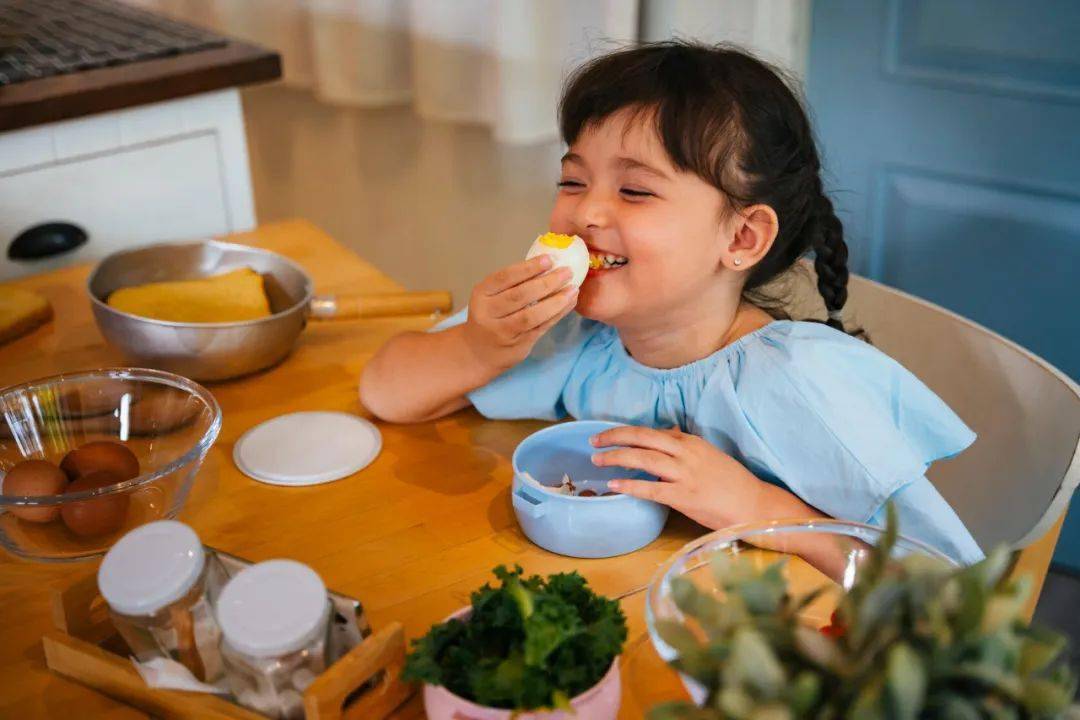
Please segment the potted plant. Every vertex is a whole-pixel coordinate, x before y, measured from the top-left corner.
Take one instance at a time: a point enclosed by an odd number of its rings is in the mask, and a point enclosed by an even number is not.
[[[617,602],[595,594],[578,573],[523,577],[520,566],[511,571],[501,566],[493,571],[500,584],[495,587],[486,584],[471,595],[471,604],[430,629],[426,635],[414,641],[404,669],[404,679],[423,682],[425,710],[431,720],[476,720],[545,717],[615,718],[621,695],[618,659],[627,636],[625,617]]]
[[[1066,642],[1060,635],[1028,626],[1019,616],[1030,589],[1027,579],[1009,580],[1010,555],[1004,548],[992,553],[982,562],[962,569],[918,552],[895,558],[896,516],[890,511],[887,528],[849,589],[839,597],[831,622],[823,628],[808,626],[800,615],[817,597],[793,597],[780,564],[756,568],[742,558],[715,556],[712,569],[718,593],[706,593],[682,576],[671,580],[671,594],[683,615],[682,622],[669,617],[655,621],[655,632],[676,654],[669,664],[704,690],[701,706],[680,701],[653,708],[649,720],[784,720],[846,718],[857,720],[886,720],[1007,718],[1011,720],[1076,716],[1071,704],[1076,688],[1076,676],[1060,659]]]

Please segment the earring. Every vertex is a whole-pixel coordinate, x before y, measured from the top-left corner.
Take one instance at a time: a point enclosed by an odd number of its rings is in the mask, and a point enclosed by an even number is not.
[[[736,266],[740,266],[743,262],[741,258],[735,258],[732,263]]]

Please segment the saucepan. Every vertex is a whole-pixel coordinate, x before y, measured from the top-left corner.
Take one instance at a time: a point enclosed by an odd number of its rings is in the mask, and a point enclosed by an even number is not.
[[[271,251],[218,241],[202,241],[148,246],[115,253],[103,259],[90,275],[87,286],[95,319],[106,341],[123,352],[133,362],[208,383],[239,377],[276,365],[288,355],[309,318],[319,320],[346,319],[443,313],[451,310],[452,300],[448,292],[411,292],[371,295],[315,295],[310,276],[296,263]],[[262,318],[238,322],[208,323],[172,322],[141,317],[117,310],[106,303],[110,294],[121,288],[157,282],[196,279],[247,267],[262,275],[272,315]]]

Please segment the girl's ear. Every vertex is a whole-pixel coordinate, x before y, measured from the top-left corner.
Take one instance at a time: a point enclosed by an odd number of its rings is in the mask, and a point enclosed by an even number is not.
[[[771,248],[778,234],[779,227],[777,214],[769,205],[757,204],[732,213],[728,221],[732,223],[730,233],[725,235],[729,240],[721,255],[721,262],[726,268],[736,271],[749,270],[764,258]]]

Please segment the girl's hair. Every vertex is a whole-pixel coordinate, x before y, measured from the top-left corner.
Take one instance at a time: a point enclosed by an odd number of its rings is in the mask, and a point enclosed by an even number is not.
[[[829,314],[827,324],[843,332],[839,312],[847,300],[848,256],[842,225],[822,187],[820,161],[807,115],[798,99],[777,70],[738,48],[673,41],[636,46],[599,57],[580,67],[569,79],[560,105],[560,131],[567,146],[573,143],[583,130],[625,109],[654,122],[663,145],[676,167],[694,173],[720,190],[736,209],[759,203],[770,205],[779,217],[779,232],[769,253],[750,271],[743,293],[750,295],[787,270],[808,251],[814,251],[818,288]]]

